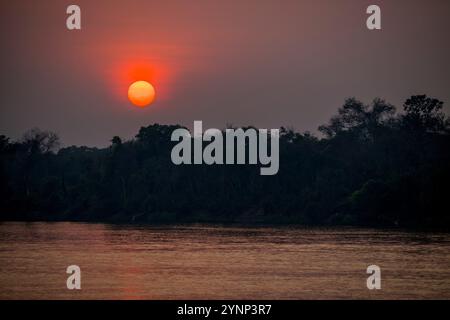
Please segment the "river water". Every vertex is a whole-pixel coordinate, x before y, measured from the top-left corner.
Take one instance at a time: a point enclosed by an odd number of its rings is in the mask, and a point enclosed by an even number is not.
[[[450,235],[443,233],[423,233],[351,228],[301,228],[271,227],[253,228],[200,225],[159,227],[74,223],[8,223],[0,223],[0,299],[433,299],[450,299]],[[378,265],[381,269],[381,290],[368,290],[366,285],[367,275],[366,270],[369,265]],[[66,268],[70,265],[78,265],[81,270],[81,290],[68,290],[66,286],[67,275]]]

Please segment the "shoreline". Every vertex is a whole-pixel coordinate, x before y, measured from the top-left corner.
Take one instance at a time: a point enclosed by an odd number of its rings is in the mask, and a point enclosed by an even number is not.
[[[348,229],[374,230],[385,231],[405,232],[442,233],[446,234],[450,233],[450,229],[445,228],[429,227],[405,226],[380,225],[354,224],[308,224],[281,222],[251,222],[214,220],[206,221],[193,221],[161,222],[149,222],[137,221],[139,222],[107,220],[65,219],[47,219],[23,220],[18,219],[14,220],[0,220],[0,224],[5,223],[69,223],[92,224],[102,224],[114,226],[133,227],[149,227],[162,228],[207,226],[211,227],[230,228],[244,228],[255,229],[266,228],[305,229],[312,230],[339,229],[343,230]]]

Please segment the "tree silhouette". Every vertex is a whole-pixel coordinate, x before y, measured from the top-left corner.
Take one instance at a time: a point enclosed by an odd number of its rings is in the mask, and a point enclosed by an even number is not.
[[[426,95],[416,95],[407,100],[404,105],[404,111],[407,113],[404,117],[404,124],[410,129],[414,131],[443,132],[447,128],[449,123],[446,118],[444,113],[442,112],[443,102],[437,99],[427,97]]]
[[[170,140],[173,131],[182,126],[155,124],[140,128],[135,138],[126,142],[114,135],[108,148],[66,147],[58,150],[59,140],[55,133],[33,129],[29,131],[19,141],[12,141],[6,136],[0,135],[0,220],[61,220],[106,221],[133,223],[235,222],[244,223],[282,223],[315,225],[346,224],[351,225],[450,228],[447,194],[450,177],[450,141],[449,118],[444,115],[442,102],[420,94],[407,100],[402,113],[395,113],[395,107],[381,99],[375,99],[367,105],[353,98],[348,99],[327,124],[319,127],[323,137],[297,132],[290,128],[280,127],[280,169],[277,175],[268,177],[259,175],[259,167],[250,165],[173,165],[170,154],[175,143]]]

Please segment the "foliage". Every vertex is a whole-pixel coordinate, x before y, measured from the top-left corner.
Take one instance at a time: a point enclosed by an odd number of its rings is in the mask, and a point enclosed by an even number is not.
[[[101,149],[71,146],[57,150],[59,139],[55,133],[33,129],[16,142],[0,135],[0,169],[1,185],[0,214],[2,220],[71,220],[158,223],[213,222],[326,224],[342,224],[376,226],[427,227],[450,227],[450,220],[446,196],[450,179],[450,150],[449,119],[443,114],[441,101],[423,95],[410,97],[405,103],[403,112],[399,114],[391,104],[377,98],[368,106],[353,98],[346,101],[329,123],[318,128],[324,135],[321,139],[308,133],[300,133],[282,127],[280,131],[280,172],[274,176],[260,176],[259,167],[252,165],[173,165],[169,155],[174,144],[170,139],[171,133],[179,127],[156,124],[141,128],[133,141],[123,141],[118,135],[112,138],[110,147]]]

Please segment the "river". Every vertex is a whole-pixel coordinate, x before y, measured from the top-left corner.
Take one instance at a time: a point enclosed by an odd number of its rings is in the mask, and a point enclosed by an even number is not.
[[[235,227],[206,225],[170,226],[143,226],[76,223],[38,223],[9,222],[0,224],[0,299],[433,299],[450,299],[450,235],[445,233],[425,233],[353,228]],[[66,286],[67,274],[66,269],[71,264],[81,268],[81,290],[68,290]],[[377,264],[381,270],[381,290],[368,290],[366,267]]]

